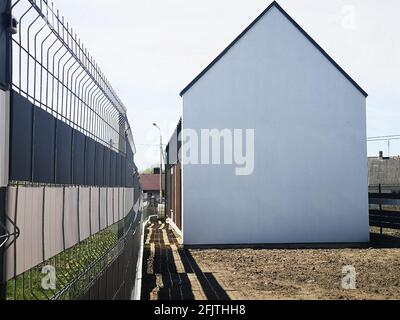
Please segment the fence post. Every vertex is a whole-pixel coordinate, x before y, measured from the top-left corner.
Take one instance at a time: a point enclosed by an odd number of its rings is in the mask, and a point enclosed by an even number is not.
[[[125,116],[123,113],[119,113],[119,117],[118,115],[119,121],[119,125],[118,148],[118,152],[122,154],[125,154],[126,152],[126,123]]]
[[[11,26],[11,0],[2,0],[0,3],[0,236],[4,236],[6,233],[5,226],[6,228],[6,194],[9,177],[9,123],[10,101],[11,69],[11,43],[10,39],[9,26]],[[5,263],[4,255],[5,250],[3,245],[0,249],[0,300],[6,300]],[[0,244],[4,239],[4,237],[0,240]]]
[[[379,185],[379,193],[380,197],[382,193],[382,187],[380,183]],[[382,205],[380,202],[379,206],[380,214],[382,210]],[[382,235],[383,233],[383,229],[381,225],[380,230],[380,234]],[[380,198],[380,201],[382,201],[382,198]]]

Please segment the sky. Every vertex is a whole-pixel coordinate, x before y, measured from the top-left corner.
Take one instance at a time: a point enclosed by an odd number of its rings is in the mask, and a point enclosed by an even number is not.
[[[69,0],[54,0],[54,7],[58,8],[89,50],[128,109],[128,117],[131,124],[137,149],[136,162],[141,171],[159,162],[159,131],[151,125],[156,122],[161,129],[164,142],[168,141],[174,130],[181,115],[182,101],[179,92],[270,4],[268,0]],[[400,134],[400,38],[398,34],[400,27],[398,16],[400,1],[396,0],[281,0],[277,1],[292,17],[369,95],[367,102],[367,133],[368,137]],[[368,143],[369,155],[377,155],[379,150],[388,151],[387,142]],[[400,140],[391,142],[391,155],[400,153]]]

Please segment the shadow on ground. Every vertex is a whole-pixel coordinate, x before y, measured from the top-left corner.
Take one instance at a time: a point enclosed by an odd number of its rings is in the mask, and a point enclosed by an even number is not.
[[[146,230],[145,239],[146,239],[143,257],[142,300],[192,300],[196,299],[205,300],[230,300],[229,296],[211,272],[203,272],[189,251],[181,247],[173,232],[164,224],[157,222],[151,224]]]
[[[280,299],[386,299],[398,298],[400,285],[399,281],[398,264],[400,257],[400,232],[385,229],[381,236],[379,228],[371,228],[371,242],[361,246],[348,245],[333,246],[322,248],[270,248],[266,247],[236,248],[183,249],[172,232],[166,225],[156,222],[147,228],[143,265],[142,300],[241,300],[252,299],[257,300]],[[343,266],[354,265],[358,271],[357,290],[343,290],[340,285]]]
[[[377,233],[371,233],[370,238],[370,246],[374,248],[400,248],[400,235],[383,234]]]

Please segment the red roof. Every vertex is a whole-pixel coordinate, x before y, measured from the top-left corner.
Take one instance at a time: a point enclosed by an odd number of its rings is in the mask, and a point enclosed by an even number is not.
[[[140,176],[140,180],[142,187],[144,191],[153,191],[160,190],[160,175],[158,174],[144,174]],[[164,186],[164,180],[163,182],[163,188]],[[164,174],[163,176],[163,181],[164,179]]]

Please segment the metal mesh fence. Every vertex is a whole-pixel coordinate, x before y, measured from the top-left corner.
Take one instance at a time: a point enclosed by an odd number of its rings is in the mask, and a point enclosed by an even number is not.
[[[12,300],[29,299],[129,299],[133,288],[138,255],[142,219],[141,204],[141,192],[137,170],[134,161],[135,148],[125,107],[93,58],[63,16],[46,0],[16,0],[7,2],[10,6],[9,42],[6,47],[11,47],[9,63],[10,75],[10,180],[6,192],[6,213],[0,221],[0,247],[5,269],[1,271],[2,296],[5,286],[6,298]]]
[[[120,139],[125,140],[125,132],[119,129],[127,127],[126,114],[126,109],[118,97],[98,65],[69,25],[54,7],[45,0],[17,0],[12,3],[12,13],[18,23],[17,28],[18,32],[12,36],[13,63],[12,68],[12,87],[35,104],[79,131],[116,151],[125,152],[123,145],[119,143]]]

